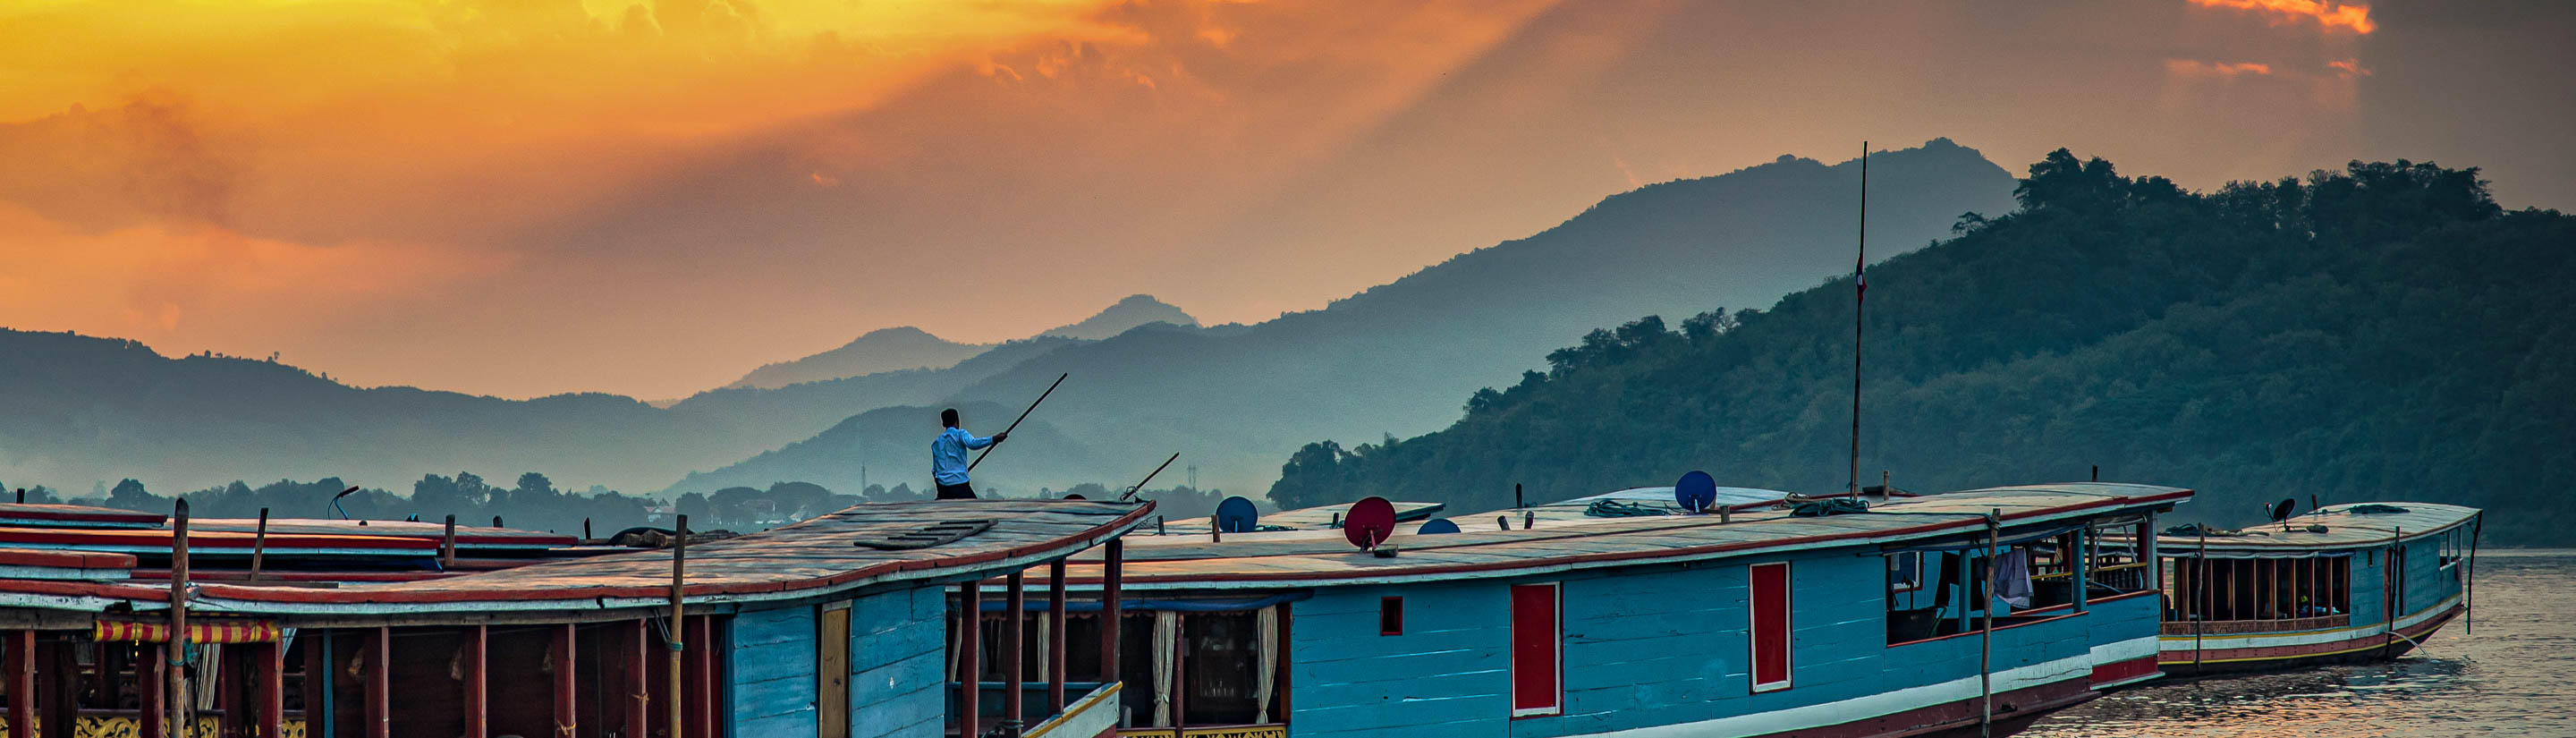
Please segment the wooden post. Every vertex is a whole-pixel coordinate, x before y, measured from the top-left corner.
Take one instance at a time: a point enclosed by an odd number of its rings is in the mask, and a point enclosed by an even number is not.
[[[1986,519],[1988,538],[1988,552],[1984,568],[1985,589],[1978,603],[1982,612],[1981,621],[1980,683],[1981,735],[1991,738],[1993,718],[1991,673],[1992,657],[1993,606],[1995,596],[1995,577],[1998,570],[2000,509],[1990,511]]]
[[[284,646],[281,642],[268,642],[254,645],[251,650],[258,658],[256,666],[258,683],[256,687],[258,734],[260,738],[285,738],[283,699]]]
[[[75,731],[78,718],[80,690],[79,681],[80,673],[76,652],[68,641],[56,639],[43,642],[39,647],[40,685],[37,694],[41,708],[38,734],[46,736],[67,736]]]
[[[2467,634],[2474,634],[2474,597],[2475,557],[2482,532],[2482,512],[2472,518],[2472,539],[2465,564],[2464,595],[2464,629]]]
[[[1121,651],[1121,628],[1123,616],[1123,605],[1121,597],[1123,560],[1123,539],[1113,539],[1107,542],[1103,568],[1103,598],[1101,614],[1102,650],[1101,664],[1102,672],[1101,682],[1105,683],[1121,681],[1120,657]]]
[[[169,712],[169,730],[181,738],[191,738],[194,733],[191,717],[194,700],[190,698],[185,666],[187,662],[187,623],[186,616],[187,584],[189,576],[188,502],[183,498],[176,501],[171,523],[173,532],[170,588],[170,608],[171,630],[167,643],[166,659],[169,667],[164,670],[167,682],[166,706]]]
[[[138,738],[165,738],[167,722],[164,699],[166,662],[164,656],[151,646],[136,644],[135,649],[135,663],[138,693]],[[326,735],[319,738],[330,738]]]
[[[442,571],[452,570],[455,562],[456,532],[455,516],[451,514],[445,517],[445,521],[440,552],[440,563]]]
[[[668,738],[684,738],[685,713],[683,659],[685,649],[684,586],[686,545],[688,536],[688,519],[686,515],[678,515],[675,519],[675,535],[667,628],[668,654]]]
[[[1048,625],[1048,683],[1047,714],[1051,716],[1061,712],[1066,704],[1067,652],[1068,615],[1065,559],[1059,558],[1049,563],[1049,611],[1051,615]]]
[[[629,627],[631,634],[627,646],[628,653],[625,685],[628,695],[623,734],[629,738],[644,738],[649,735],[650,705],[649,651],[651,626],[648,620],[639,619],[632,622]]]
[[[258,579],[262,573],[264,561],[264,543],[271,509],[264,507],[260,509],[255,534],[252,558],[249,571],[246,578],[252,580]]]
[[[980,656],[978,649],[980,638],[980,580],[970,580],[960,584],[958,645],[960,661],[959,675],[960,691],[958,702],[960,708],[959,735],[963,738],[975,738],[980,735],[977,730],[980,705]]]
[[[476,625],[467,628],[463,636],[462,662],[460,666],[464,682],[463,690],[464,728],[463,738],[488,738],[488,626]]]
[[[366,662],[364,691],[365,719],[364,737],[369,738],[390,738],[390,627],[378,626],[367,633],[368,641],[360,651]]]
[[[1186,668],[1188,662],[1186,655],[1187,648],[1181,646],[1188,642],[1185,636],[1187,617],[1186,613],[1175,613],[1176,646],[1172,655],[1171,682],[1156,688],[1170,690],[1171,716],[1171,726],[1174,730],[1174,735],[1186,736],[1185,700]]]
[[[1003,619],[1002,655],[1005,681],[1003,726],[1008,733],[1017,734],[1025,724],[1024,719],[1025,654],[1023,646],[1025,597],[1023,572],[1015,570],[1006,576],[1005,615]]]
[[[35,633],[31,630],[15,630],[7,632],[6,655],[9,664],[8,683],[8,738],[35,738],[37,721],[34,709],[35,705],[36,683]]]
[[[719,691],[714,682],[714,662],[720,654],[720,646],[713,637],[713,615],[700,615],[691,619],[688,642],[697,644],[696,648],[688,652],[689,659],[689,683],[688,692],[696,712],[692,720],[690,734],[704,738],[714,738],[722,734],[717,725]]]
[[[554,731],[557,738],[574,738],[577,729],[575,668],[574,663],[576,657],[575,624],[563,623],[551,627],[548,658],[552,671],[551,675]]]

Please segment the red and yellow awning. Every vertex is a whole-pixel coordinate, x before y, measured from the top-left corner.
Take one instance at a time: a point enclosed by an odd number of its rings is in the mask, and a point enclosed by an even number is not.
[[[281,630],[273,621],[213,621],[192,623],[187,627],[190,643],[236,643],[275,642],[281,639]],[[94,639],[101,641],[168,642],[171,628],[164,622],[109,621],[96,621]]]

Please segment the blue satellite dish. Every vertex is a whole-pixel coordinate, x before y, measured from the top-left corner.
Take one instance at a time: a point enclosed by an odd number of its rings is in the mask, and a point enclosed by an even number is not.
[[[1254,530],[1258,515],[1257,509],[1254,503],[1242,496],[1230,496],[1218,504],[1215,514],[1220,532],[1250,532]]]
[[[1424,522],[1418,529],[1417,534],[1444,534],[1461,532],[1460,526],[1445,518],[1433,518]]]
[[[1685,474],[1675,484],[1674,491],[1677,504],[1684,510],[1695,513],[1708,511],[1714,505],[1716,498],[1716,485],[1712,476],[1703,471],[1694,470]]]

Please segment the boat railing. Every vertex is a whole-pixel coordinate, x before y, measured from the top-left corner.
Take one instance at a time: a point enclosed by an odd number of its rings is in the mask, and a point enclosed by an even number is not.
[[[2332,629],[2347,627],[2351,624],[2351,616],[2347,614],[2296,618],[2208,621],[2170,621],[2162,623],[2161,634],[2187,637],[2195,634],[2216,635],[2285,632]]]

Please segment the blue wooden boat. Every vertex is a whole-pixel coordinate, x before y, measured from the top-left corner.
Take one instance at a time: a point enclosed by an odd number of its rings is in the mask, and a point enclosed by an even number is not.
[[[2232,531],[2179,526],[2159,537],[2164,563],[2160,667],[2169,673],[2194,674],[2268,669],[2389,659],[2415,648],[2449,622],[2470,612],[2475,553],[2482,512],[2476,508],[2421,502],[2335,504],[2276,523]]]
[[[1119,561],[1077,556],[1068,574],[1081,591],[1110,571],[1122,579],[1121,736],[1897,736],[2010,731],[2113,686],[2157,676],[2153,516],[2192,496],[2188,489],[2123,484],[2078,483],[1987,489],[1885,501],[1863,512],[1802,516],[1782,504],[1718,515],[1510,516],[1508,529],[1475,515],[1456,533],[1419,533],[1406,524],[1370,552],[1354,548],[1341,529],[1130,537]]]

